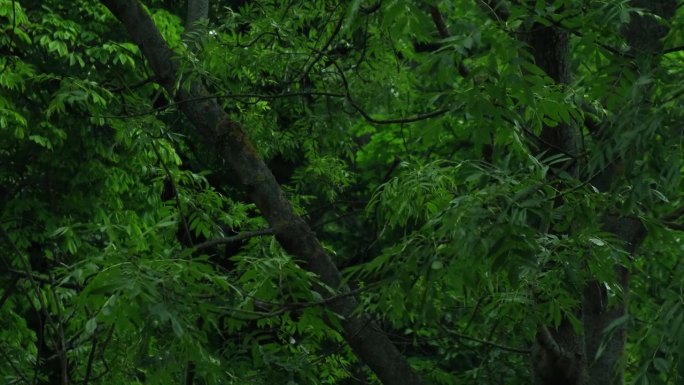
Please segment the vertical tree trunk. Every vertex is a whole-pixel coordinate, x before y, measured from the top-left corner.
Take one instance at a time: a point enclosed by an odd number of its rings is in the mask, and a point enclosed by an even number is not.
[[[577,334],[568,320],[563,320],[557,328],[542,327],[538,332],[537,340],[533,348],[532,361],[533,380],[535,385],[568,385],[585,384],[587,376],[586,370],[583,337]],[[534,24],[529,30],[524,32],[523,39],[529,46],[535,62],[558,86],[562,87],[570,82],[569,54],[570,50],[568,33],[559,28]],[[562,123],[554,127],[544,126],[540,137],[542,144],[539,152],[550,154],[562,154],[574,157],[578,155],[580,132],[575,124]],[[576,174],[578,160],[573,158],[568,168],[572,174]]]
[[[616,266],[617,281],[622,287],[624,296],[621,303],[609,307],[605,284],[595,280],[586,281],[582,294],[580,314],[584,328],[584,335],[578,335],[567,321],[563,321],[558,329],[550,330],[543,328],[539,331],[532,357],[533,378],[536,385],[620,385],[625,382],[622,361],[625,346],[626,332],[624,325],[619,326],[609,335],[605,335],[606,327],[627,313],[626,299],[629,289],[629,273],[624,266]],[[568,63],[569,52],[568,33],[556,27],[534,26],[524,33],[525,40],[529,45],[537,65],[541,68],[559,85],[568,83],[571,78]],[[631,22],[621,31],[631,47],[637,66],[653,65],[652,56],[661,50],[661,40],[668,30],[652,16],[632,14]],[[647,234],[639,219],[628,217],[609,217],[604,218],[604,229],[616,235],[628,253],[634,253]],[[560,125],[556,127],[545,127],[540,137],[546,146],[545,151],[575,155],[579,154],[579,140],[581,133],[578,128],[571,125]],[[634,0],[633,5],[650,11],[664,18],[671,18],[677,3],[671,0],[656,2],[644,0]],[[600,182],[596,184],[609,188],[613,174],[606,173],[599,176]],[[597,355],[600,345],[604,345],[601,354]]]
[[[605,330],[611,323],[627,314],[627,297],[629,293],[629,272],[624,266],[616,266],[617,279],[623,290],[622,302],[609,307],[605,285],[597,281],[588,282],[583,293],[583,320],[585,329],[586,355],[588,362],[589,385],[598,385],[609,384],[620,385],[624,383],[624,366],[622,362],[627,332],[624,324],[620,325],[609,335],[605,335]],[[636,65],[644,74],[657,64],[657,59],[662,48],[662,38],[668,33],[668,28],[651,15],[632,13],[628,24],[622,29],[622,33],[630,47],[630,52],[634,57],[632,65]],[[616,235],[628,253],[633,254],[642,243],[646,235],[646,230],[639,219],[632,217],[617,217],[609,216],[604,219],[604,229]],[[671,19],[676,8],[676,1],[670,0],[661,1],[633,0],[631,5],[645,10],[666,19]],[[615,174],[611,172],[604,172],[599,178],[597,184],[608,190],[612,184]],[[597,357],[598,348],[603,343],[604,351]],[[597,135],[601,135],[600,129]]]

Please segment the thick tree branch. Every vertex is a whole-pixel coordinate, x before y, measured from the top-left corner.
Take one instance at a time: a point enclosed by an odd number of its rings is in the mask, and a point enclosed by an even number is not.
[[[294,209],[240,124],[231,120],[214,99],[182,104],[181,109],[207,143],[211,144],[230,166],[248,192],[250,197],[274,231],[277,239],[284,250],[304,261],[303,267],[317,275],[323,284],[316,287],[318,292],[326,296],[330,295],[328,287],[343,293],[348,292],[349,288],[343,284],[341,274],[306,222],[295,213]],[[368,316],[355,314],[358,303],[353,296],[340,298],[327,304],[330,309],[343,317],[343,335],[360,360],[370,367],[384,385],[419,385],[423,381],[413,370],[406,359],[380,329],[370,321]],[[172,52],[149,16],[137,0],[101,0],[126,28],[133,41],[138,45],[163,86],[179,101],[209,95],[208,90],[199,82],[195,82],[187,89],[176,90],[175,85],[179,67]]]

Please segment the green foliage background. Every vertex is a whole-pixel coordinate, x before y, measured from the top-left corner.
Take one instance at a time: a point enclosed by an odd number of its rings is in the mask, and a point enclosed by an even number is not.
[[[439,3],[453,36],[440,40],[427,10],[435,1],[367,1],[248,2],[238,7],[230,2],[214,2],[210,21],[183,38],[184,4],[162,0],[144,2],[183,66],[179,89],[201,78],[233,118],[243,124],[301,214],[308,220],[361,300],[363,310],[373,315],[425,379],[434,384],[529,384],[528,349],[539,324],[557,325],[567,316],[579,331],[577,291],[590,273],[608,286],[611,301],[624,299],[612,270],[617,262],[631,270],[630,314],[615,323],[629,325],[628,347],[623,361],[629,382],[640,384],[677,384],[684,378],[681,238],[662,218],[681,206],[683,54],[677,50],[649,58],[660,65],[631,64],[620,30],[638,11],[622,0],[529,2],[512,5],[506,22],[491,17],[484,3],[459,1]],[[106,8],[94,0],[0,1],[0,243],[0,375],[4,383],[52,383],[61,365],[53,354],[65,350],[72,383],[145,384],[179,383],[191,361],[202,384],[351,384],[377,380],[358,361],[334,326],[345,321],[328,311],[313,287],[319,282],[266,234],[239,243],[194,249],[201,242],[267,227],[224,163],[200,141],[169,95],[155,84],[140,52]],[[573,83],[560,88],[537,67],[513,32],[533,22],[559,23],[571,33]],[[564,156],[536,152],[534,137],[544,125],[583,124],[592,119],[609,122],[606,137],[592,137],[584,125],[582,178],[563,171]],[[646,225],[650,235],[634,258],[599,224],[606,215],[634,215]],[[681,11],[670,22],[665,48],[683,44]],[[618,177],[611,188],[600,193],[591,177],[608,169]],[[565,181],[562,189],[548,181],[549,172]],[[436,41],[440,48],[423,52],[419,46]],[[469,67],[467,78],[458,74],[461,61]]]

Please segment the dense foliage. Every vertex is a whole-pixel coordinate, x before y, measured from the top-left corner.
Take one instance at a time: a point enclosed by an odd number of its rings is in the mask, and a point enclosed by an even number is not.
[[[0,375],[6,384],[364,384],[381,382],[347,344],[355,337],[342,331],[347,319],[327,306],[344,296],[359,298],[355,314],[369,314],[368,327],[381,328],[426,384],[530,384],[531,370],[545,384],[538,365],[552,336],[565,354],[563,332],[587,337],[578,361],[590,368],[603,357],[623,371],[626,384],[676,384],[684,381],[684,311],[681,256],[682,146],[684,75],[682,12],[665,1],[656,6],[638,1],[430,1],[426,0],[338,1],[211,1],[208,18],[185,27],[186,2],[151,0],[143,2],[180,66],[173,89],[164,88],[145,54],[114,15],[96,0],[0,0]],[[289,254],[279,245],[287,236],[268,220],[219,150],[225,137],[205,138],[181,109],[198,101],[177,96],[201,83],[234,122],[240,123],[301,217],[309,224],[343,276],[347,290],[326,285],[302,256]],[[555,74],[547,64],[561,54],[540,51],[536,38],[550,30],[567,39],[566,73]],[[600,290],[604,317],[593,335],[587,291]],[[640,40],[651,33],[658,45]]]

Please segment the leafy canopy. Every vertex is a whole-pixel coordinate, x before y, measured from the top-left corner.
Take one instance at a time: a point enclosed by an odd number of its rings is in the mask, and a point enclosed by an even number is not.
[[[181,63],[178,90],[201,78],[233,119],[242,123],[301,215],[308,220],[362,302],[361,310],[374,316],[429,384],[528,383],[527,347],[541,324],[557,326],[567,318],[580,333],[578,290],[590,275],[607,286],[609,302],[622,301],[625,294],[614,276],[614,266],[621,263],[632,272],[630,313],[607,328],[630,325],[624,364],[629,382],[673,384],[684,378],[680,248],[679,235],[666,228],[661,218],[681,205],[682,52],[677,50],[648,58],[659,65],[630,65],[621,28],[642,12],[623,1],[510,3],[505,21],[485,2],[441,2],[439,6],[451,35],[440,37],[429,11],[436,1],[396,1],[215,2],[210,20],[184,36],[183,10],[177,2],[146,1],[155,23]],[[66,366],[72,383],[155,384],[179,383],[191,366],[205,384],[351,384],[373,376],[349,349],[337,327],[345,321],[325,308],[326,299],[312,289],[321,283],[264,230],[267,225],[225,164],[197,135],[169,94],[157,85],[139,50],[104,6],[93,0],[0,1],[0,226],[3,248],[0,281],[0,373],[6,383],[55,383]],[[531,24],[560,25],[571,33],[573,81],[561,87],[536,65],[514,32]],[[541,128],[577,124],[584,137],[579,174],[567,170],[568,155],[539,152]],[[632,215],[647,225],[649,236],[635,259],[601,223],[609,215]],[[681,11],[670,22],[665,47],[681,46]],[[203,242],[252,231],[261,235],[203,247]],[[617,176],[607,189],[591,178],[607,170]],[[604,136],[591,136],[590,121],[604,121]]]

